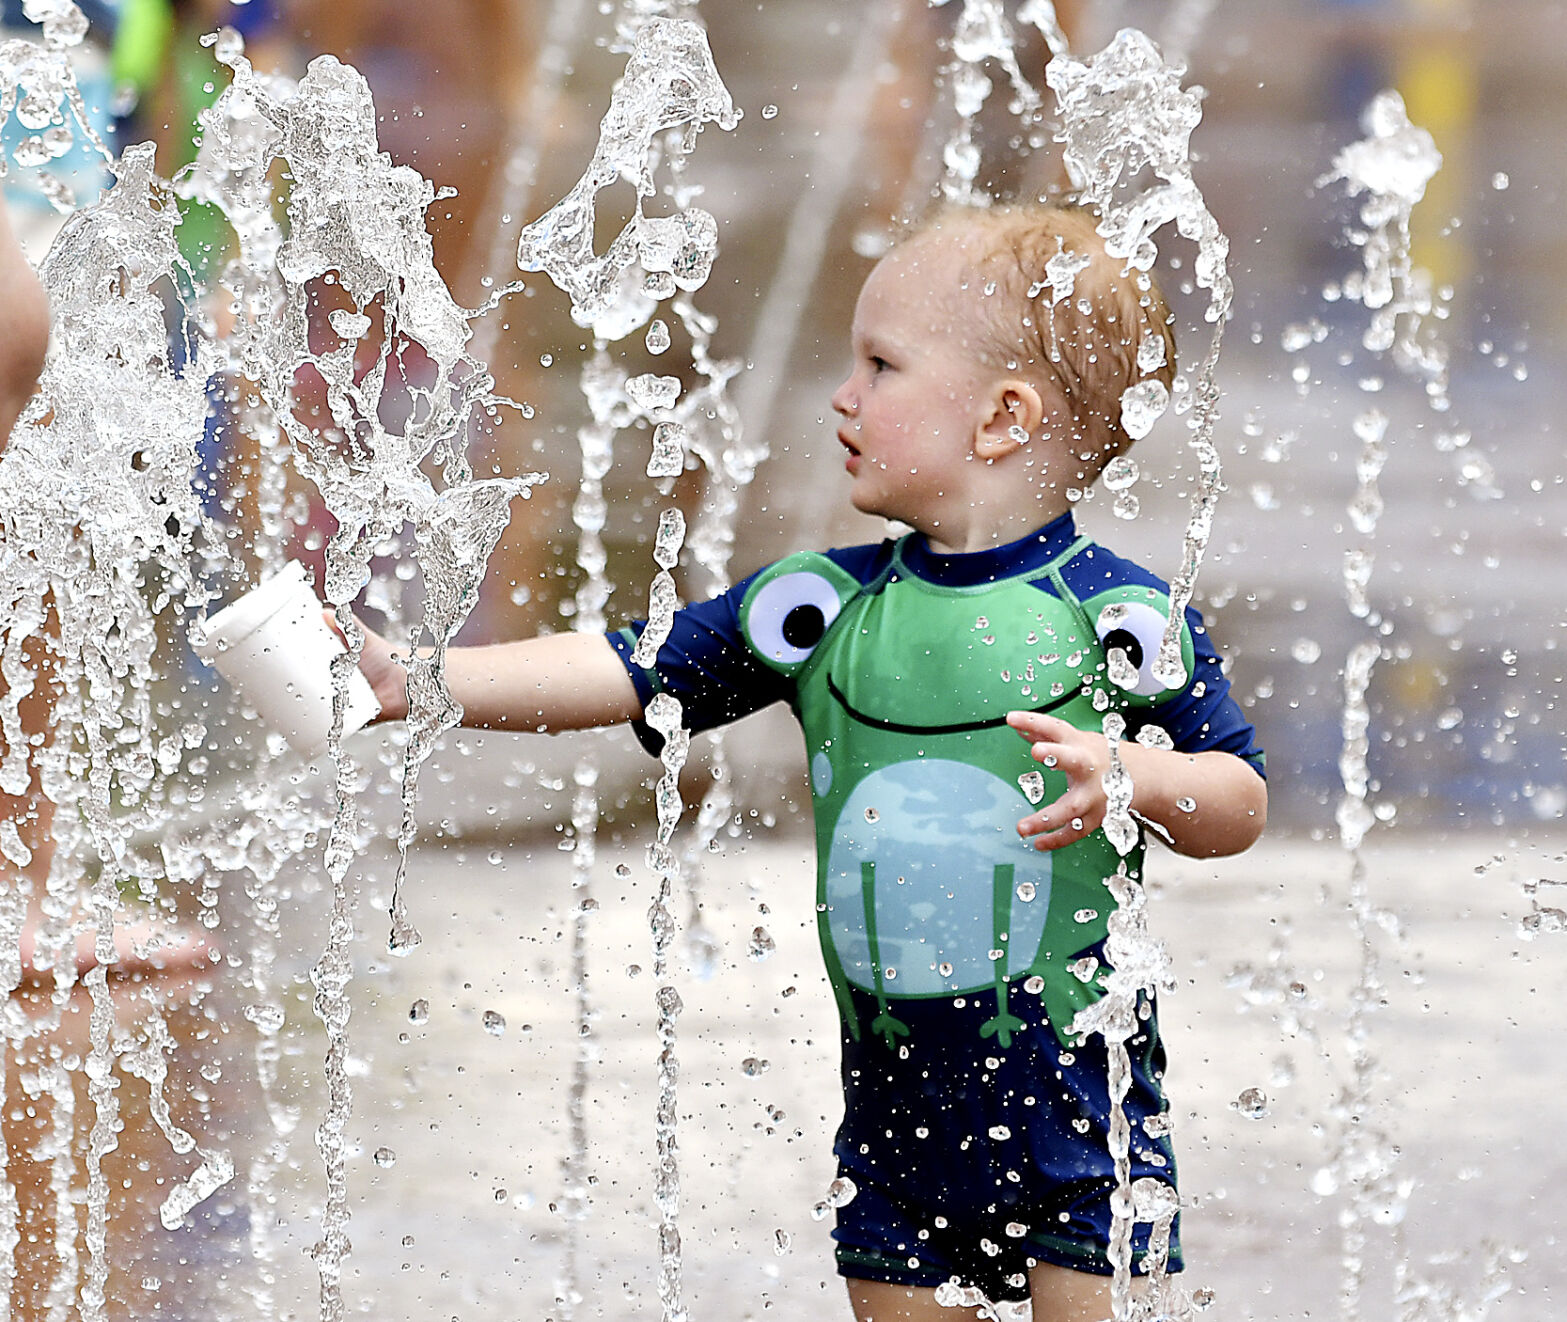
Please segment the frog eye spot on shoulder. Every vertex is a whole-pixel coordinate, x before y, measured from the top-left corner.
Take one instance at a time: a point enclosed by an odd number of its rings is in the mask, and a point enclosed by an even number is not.
[[[1112,660],[1111,679],[1135,696],[1147,698],[1165,693],[1165,686],[1152,672],[1168,623],[1166,614],[1150,603],[1135,601],[1117,601],[1107,605],[1098,613],[1095,632],[1107,653],[1119,652],[1124,659],[1124,667]]]
[[[749,604],[747,627],[752,647],[776,664],[794,666],[808,659],[841,609],[840,589],[822,575],[809,571],[797,571],[781,575],[762,586]]]

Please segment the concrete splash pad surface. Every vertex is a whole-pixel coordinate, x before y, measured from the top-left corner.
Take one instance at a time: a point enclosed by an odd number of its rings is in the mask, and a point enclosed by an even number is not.
[[[569,1229],[558,1210],[575,1030],[569,981],[570,859],[547,839],[523,845],[449,842],[420,851],[415,871],[425,946],[407,961],[383,958],[378,881],[367,880],[360,918],[365,969],[353,1020],[356,1051],[349,1308],[380,1317],[551,1317]],[[1345,906],[1350,861],[1336,846],[1281,835],[1222,865],[1156,855],[1153,927],[1170,945],[1180,987],[1162,1003],[1183,1194],[1196,1205],[1184,1220],[1189,1285],[1215,1289],[1214,1316],[1258,1322],[1337,1315],[1339,1195],[1313,1193],[1313,1178],[1330,1156],[1321,1124],[1343,1080],[1343,1016],[1361,959]],[[1416,1273],[1474,1292],[1488,1243],[1528,1251],[1508,1272],[1515,1289],[1492,1310],[1494,1322],[1547,1317],[1560,1282],[1555,1230],[1566,1212],[1555,1132],[1566,1068],[1555,1051],[1560,934],[1520,940],[1518,922],[1532,908],[1522,883],[1551,874],[1567,838],[1538,829],[1523,837],[1374,835],[1366,849],[1373,902],[1402,916],[1403,943],[1378,930],[1387,1005],[1369,1020],[1379,1070],[1370,1122],[1391,1132],[1400,1151],[1395,1175],[1414,1182],[1400,1249],[1385,1228],[1372,1229],[1367,1307],[1389,1298],[1391,1262],[1405,1254]],[[678,967],[683,1245],[689,1305],[695,1317],[848,1317],[824,1222],[810,1214],[834,1174],[829,1144],[839,1115],[836,1022],[815,942],[809,838],[787,827],[730,840],[705,870],[702,919],[721,947],[710,978]],[[596,1052],[587,1103],[593,1207],[580,1238],[581,1316],[625,1317],[657,1311],[657,1215],[651,1204],[655,1048],[646,915],[651,886],[634,833],[631,848],[604,851],[590,950]],[[314,1280],[304,1253],[315,1238],[319,1179],[310,1142],[318,1035],[302,991],[288,1014],[306,1119],[294,1136],[281,1262],[299,1269],[279,1298],[282,1313],[311,1316]],[[1248,1088],[1265,1093],[1268,1114],[1254,1120],[1232,1104]],[[758,963],[746,953],[755,926],[774,937],[777,951]],[[1287,1037],[1279,1025],[1294,1005],[1305,1029]],[[300,974],[314,942],[299,931]],[[390,875],[383,861],[371,860],[366,878]]]

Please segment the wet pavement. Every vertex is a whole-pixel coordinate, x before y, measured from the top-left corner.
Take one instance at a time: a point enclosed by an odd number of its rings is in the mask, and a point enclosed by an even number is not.
[[[426,944],[406,960],[385,958],[377,880],[366,883],[353,1023],[352,1250],[345,1287],[351,1313],[388,1318],[559,1318],[555,1297],[574,1235],[581,1317],[651,1316],[657,1312],[657,1215],[650,1198],[657,1082],[648,912],[652,883],[638,845],[606,849],[597,872],[587,954],[593,1014],[585,1111],[590,1214],[575,1225],[560,1209],[577,1038],[572,987],[570,857],[544,838],[522,845],[452,841],[416,853],[411,903]],[[1364,1316],[1392,1318],[1390,1262],[1406,1259],[1413,1276],[1477,1296],[1487,1253],[1503,1255],[1512,1290],[1488,1316],[1495,1322],[1538,1322],[1566,1287],[1556,1236],[1567,1215],[1567,1158],[1554,1138],[1567,1071],[1557,1050],[1562,933],[1522,940],[1519,927],[1534,905],[1523,884],[1561,874],[1562,834],[1520,842],[1498,835],[1371,837],[1364,849],[1372,904],[1391,915],[1372,929],[1382,991],[1366,1025],[1374,1069],[1357,1131],[1384,1130],[1396,1151],[1390,1181],[1409,1186],[1402,1225],[1370,1227]],[[1334,1132],[1329,1107],[1346,1080],[1346,1016],[1363,957],[1347,908],[1351,861],[1335,846],[1279,837],[1221,865],[1156,856],[1152,925],[1170,949],[1177,989],[1162,1002],[1183,1194],[1189,1284],[1215,1290],[1214,1317],[1250,1322],[1337,1316],[1342,1198],[1321,1183]],[[835,1015],[816,949],[808,837],[785,825],[743,829],[700,869],[700,925],[715,946],[706,971],[677,959],[680,1147],[685,1290],[695,1318],[848,1317],[826,1230],[811,1214],[833,1176],[830,1137],[839,1114]],[[314,1284],[303,1253],[314,1239],[321,1192],[308,1115],[319,1101],[309,1006],[302,991],[290,1002],[291,1072],[307,1115],[290,1142],[279,1238],[281,1316],[312,1316]],[[311,956],[311,917],[302,910],[289,922],[296,960]],[[758,925],[777,943],[762,962],[747,953]]]

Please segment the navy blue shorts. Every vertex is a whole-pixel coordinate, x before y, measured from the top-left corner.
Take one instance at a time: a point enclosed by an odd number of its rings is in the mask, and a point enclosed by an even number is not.
[[[843,1032],[844,1119],[835,1144],[840,1173],[855,1182],[857,1195],[838,1211],[836,1255],[841,1276],[929,1289],[951,1280],[980,1287],[992,1300],[1026,1298],[1028,1267],[1040,1262],[1108,1276],[1114,1166],[1108,1149],[1109,1117],[1107,1054],[1102,1038],[1063,1047],[1044,1017],[1040,998],[1015,987],[1008,1008],[1027,1023],[1004,1048],[979,1030],[996,1012],[995,993],[891,1002],[890,1010],[911,1030],[896,1049],[868,1029],[879,1012],[874,996],[850,988],[862,1031],[858,1042]],[[1129,1043],[1133,1080],[1126,1106],[1132,1129],[1131,1178],[1156,1178],[1175,1186],[1175,1168],[1168,1136],[1150,1137],[1142,1121],[1165,1110],[1160,1085],[1165,1059],[1153,1015]],[[1134,1265],[1144,1258],[1151,1227],[1139,1223],[1133,1235]],[[1181,1269],[1178,1227],[1171,1239],[1168,1270]]]

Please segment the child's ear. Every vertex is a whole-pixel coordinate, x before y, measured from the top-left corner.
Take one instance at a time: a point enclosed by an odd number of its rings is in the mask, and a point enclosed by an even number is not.
[[[974,456],[991,463],[1023,447],[1037,432],[1045,418],[1045,403],[1037,387],[1022,379],[1010,378],[998,382],[992,391],[987,407],[976,429],[974,440]]]

